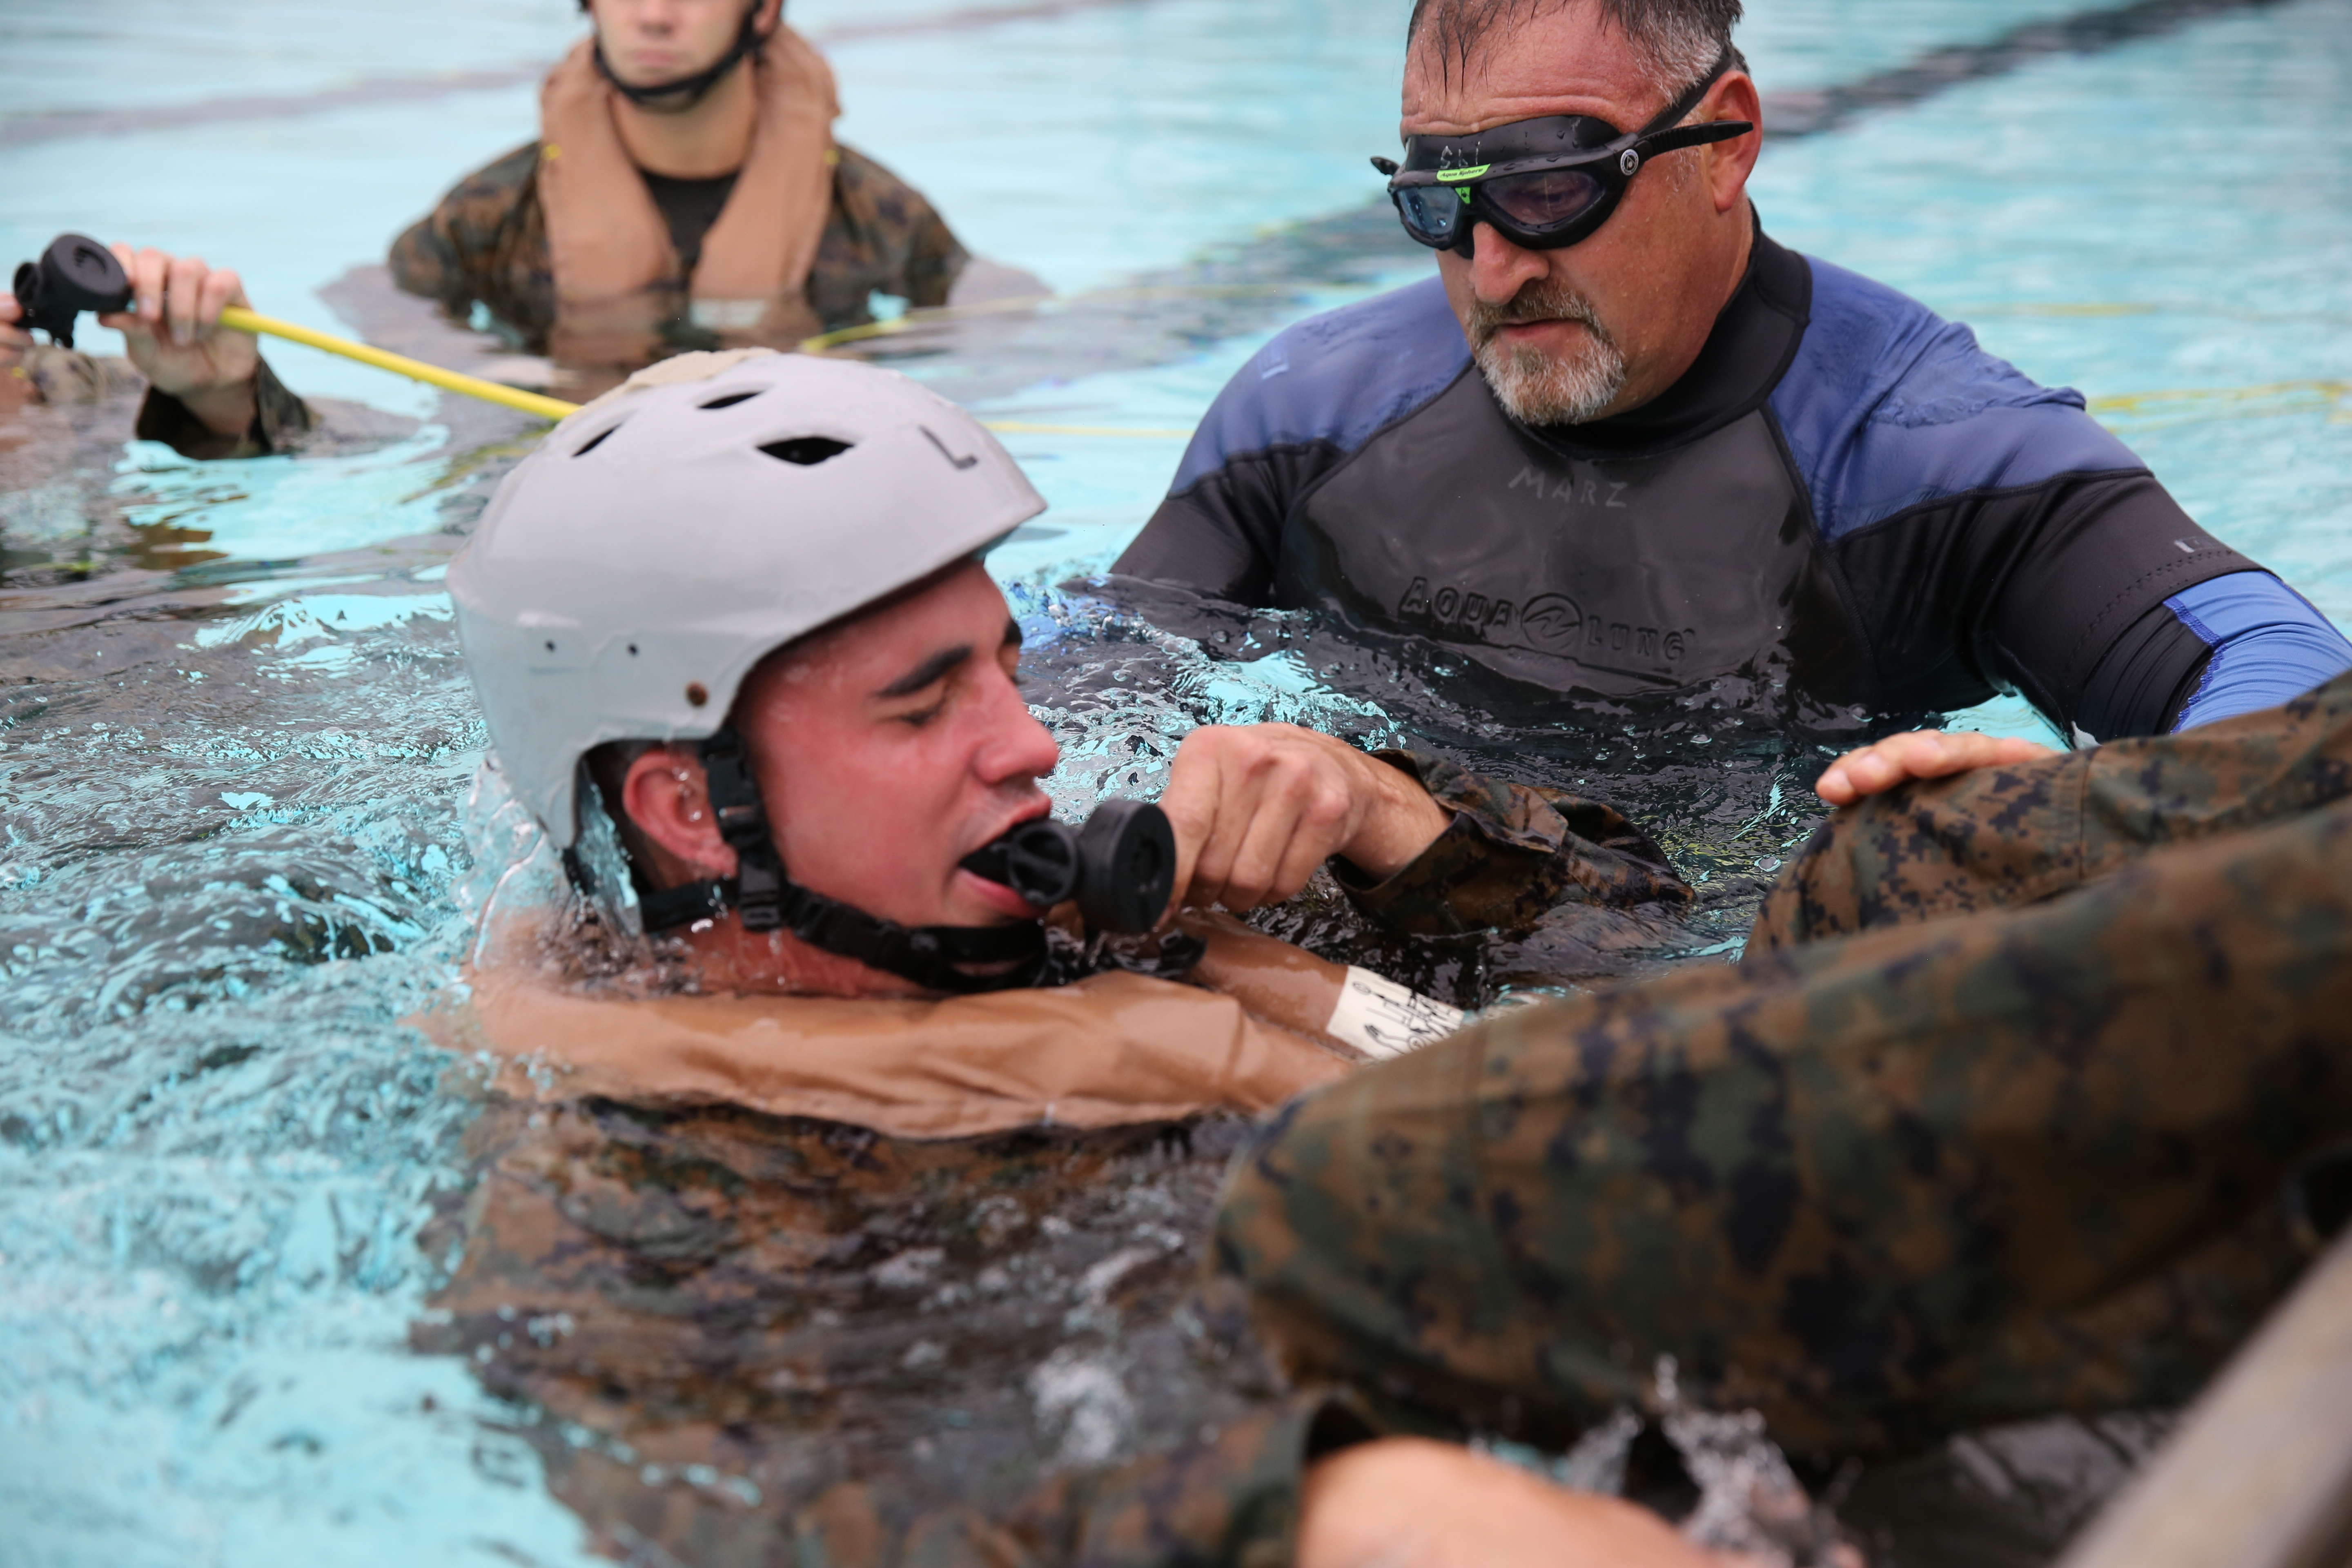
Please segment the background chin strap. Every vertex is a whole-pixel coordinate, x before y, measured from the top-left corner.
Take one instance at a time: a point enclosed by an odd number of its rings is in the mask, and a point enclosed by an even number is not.
[[[593,64],[604,79],[633,104],[657,110],[685,111],[698,103],[720,80],[761,44],[755,26],[763,5],[757,0],[746,11],[738,36],[728,52],[711,67],[689,76],[646,87],[633,86],[621,80],[611,69],[598,40],[593,48]]]
[[[1041,922],[1024,921],[1000,927],[905,927],[801,887],[785,875],[742,741],[730,727],[722,727],[700,745],[708,795],[722,837],[738,856],[738,876],[692,883],[641,897],[640,908],[647,934],[719,917],[732,907],[747,931],[786,930],[811,945],[944,993],[971,994],[1034,984],[1044,968],[1048,949]],[[973,975],[959,965],[1010,966],[1002,973]]]

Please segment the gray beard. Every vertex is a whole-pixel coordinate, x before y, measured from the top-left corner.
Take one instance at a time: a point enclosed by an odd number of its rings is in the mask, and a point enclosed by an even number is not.
[[[1540,283],[1530,285],[1506,306],[1492,307],[1474,300],[1467,331],[1480,371],[1496,397],[1514,418],[1530,426],[1575,425],[1592,421],[1620,395],[1628,375],[1625,359],[1589,300],[1565,285]],[[1531,346],[1507,347],[1496,336],[1503,326],[1545,320],[1566,320],[1583,323],[1589,334],[1578,349],[1558,357]]]

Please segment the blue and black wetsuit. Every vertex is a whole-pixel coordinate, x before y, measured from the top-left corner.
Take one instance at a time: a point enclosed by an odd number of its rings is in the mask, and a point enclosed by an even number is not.
[[[1277,336],[1226,386],[1193,439],[1171,495],[1115,568],[1120,574],[1248,605],[1325,609],[1360,628],[1426,639],[1466,654],[1481,688],[1541,700],[1582,699],[1622,713],[1649,704],[1745,711],[1798,730],[1846,731],[1878,717],[1946,713],[2015,689],[2077,739],[2150,734],[2273,706],[2352,667],[2352,645],[2305,599],[2196,525],[2129,449],[2089,417],[2079,393],[2039,386],[1914,300],[1779,246],[1759,233],[1751,268],[1691,370],[1662,397],[1633,413],[1580,426],[1529,427],[1508,417],[1485,384],[1436,279],[1300,322]]]

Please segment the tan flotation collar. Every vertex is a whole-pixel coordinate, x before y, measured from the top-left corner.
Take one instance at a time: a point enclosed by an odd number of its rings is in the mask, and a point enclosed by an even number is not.
[[[1232,998],[1195,987],[1117,972],[1052,990],[1024,990],[937,1001],[736,995],[633,997],[584,992],[525,963],[474,972],[467,1002],[422,1021],[436,1041],[455,1051],[490,1053],[506,1092],[552,1099],[600,1096],[638,1102],[730,1103],[772,1114],[823,1118],[913,1140],[961,1138],[1041,1125],[1085,1129],[1180,1120],[1218,1110],[1255,1115],[1346,1075],[1350,1065],[1328,1048],[1256,1018]]]
[[[622,141],[614,117],[623,100],[595,68],[593,38],[580,42],[547,78],[541,90],[541,146],[537,186],[546,226],[559,316],[583,316],[601,328],[652,289],[686,284],[698,322],[722,331],[777,335],[816,331],[803,293],[832,206],[833,124],[840,111],[830,67],[806,40],[781,23],[747,65],[754,73],[759,109],[751,150],[727,204],[705,239],[694,276],[686,280],[662,216]]]

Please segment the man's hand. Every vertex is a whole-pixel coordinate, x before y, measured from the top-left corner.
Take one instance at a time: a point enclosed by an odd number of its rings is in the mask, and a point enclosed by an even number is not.
[[[1177,907],[1219,904],[1235,912],[1294,897],[1326,859],[1341,855],[1371,878],[1385,879],[1406,867],[1444,833],[1451,817],[1412,776],[1330,737],[1287,724],[1203,728],[1188,736],[1179,749],[1161,805],[1174,827],[1178,846]]]
[[[1695,1546],[1654,1513],[1615,1498],[1574,1492],[1466,1450],[1418,1439],[1389,1438],[1342,1450],[1311,1467],[1304,1488],[1296,1561],[1299,1568],[1722,1568],[1728,1562]]]
[[[2054,753],[2053,748],[2020,739],[1994,737],[1979,732],[1921,731],[1895,735],[1849,753],[1833,763],[1814,785],[1818,795],[1832,806],[1847,806],[1866,796],[1883,793],[1910,780],[1941,777],[1984,766],[2011,764]]]
[[[152,247],[135,252],[125,244],[111,247],[131,280],[135,295],[131,310],[100,316],[99,324],[122,331],[131,363],[156,389],[175,398],[209,428],[225,437],[243,436],[257,415],[256,384],[260,358],[257,342],[251,334],[218,327],[223,308],[248,303],[236,271],[211,268],[200,258],[173,257]]]

